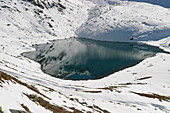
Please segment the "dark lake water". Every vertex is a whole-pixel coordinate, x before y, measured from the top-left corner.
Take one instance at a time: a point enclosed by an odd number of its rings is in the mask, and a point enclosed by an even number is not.
[[[45,44],[35,45],[36,51],[28,52],[23,53],[22,55],[27,57],[40,63],[41,65],[41,69],[46,73],[51,75],[52,76],[64,79],[75,80],[80,80],[97,79],[102,78],[117,71],[121,70],[127,67],[132,66],[138,63],[144,59],[150,57],[154,56],[156,53],[160,52],[164,52],[164,51],[156,47],[147,45],[146,44],[136,43],[129,43],[111,42],[107,42],[91,40],[83,38],[71,38],[69,39],[65,39],[53,41],[51,43]]]

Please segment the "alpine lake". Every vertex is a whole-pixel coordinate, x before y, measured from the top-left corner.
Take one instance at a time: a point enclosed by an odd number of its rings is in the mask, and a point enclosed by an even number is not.
[[[35,51],[34,51],[22,53],[22,55],[35,61],[41,64],[41,67],[42,71],[54,77],[70,80],[80,80],[99,79],[110,75],[111,74],[124,69],[128,67],[133,66],[138,63],[147,58],[155,56],[158,53],[167,53],[157,47],[156,47],[145,44],[139,43],[134,43],[114,42],[98,41],[85,38],[70,38],[68,39],[61,39],[52,41],[49,43],[36,45],[32,46],[37,50]]]

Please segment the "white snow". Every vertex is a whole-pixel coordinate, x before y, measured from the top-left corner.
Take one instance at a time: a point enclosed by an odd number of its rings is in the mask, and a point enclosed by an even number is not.
[[[23,93],[35,94],[52,103],[63,107],[71,111],[68,107],[74,107],[84,112],[90,111],[94,113],[102,110],[94,107],[93,105],[99,106],[101,109],[106,110],[112,113],[149,113],[147,112],[158,113],[170,112],[170,103],[166,101],[162,100],[144,97],[131,93],[132,92],[151,94],[153,93],[169,97],[170,87],[170,83],[169,79],[170,75],[170,55],[168,54],[159,53],[154,57],[148,58],[136,65],[115,73],[102,79],[97,80],[79,81],[63,80],[49,76],[41,71],[39,64],[31,60],[20,55],[23,52],[35,50],[31,46],[34,44],[46,43],[54,39],[62,39],[72,37],[76,35],[99,40],[116,41],[143,41],[148,44],[157,46],[165,50],[170,52],[170,10],[159,0],[158,4],[142,2],[137,2],[113,0],[65,0],[61,0],[61,3],[67,8],[62,12],[58,11],[57,7],[46,9],[42,9],[28,2],[20,0],[0,0],[0,7],[0,70],[18,79],[27,84],[35,86],[42,93],[52,99],[50,100],[45,98],[22,85],[10,82],[0,83],[4,87],[0,87],[0,105],[5,113],[9,113],[9,109],[25,110],[19,105],[23,103],[29,108],[31,112],[35,113],[39,112],[46,113],[51,112],[28,99]],[[102,88],[112,86],[120,86],[127,83],[132,83],[132,85],[123,85],[124,87],[119,87],[112,90],[99,89]],[[85,91],[102,91],[98,93],[84,92]],[[144,77],[152,77],[152,78],[141,80],[137,80]],[[54,92],[48,91],[50,87],[55,90]],[[43,13],[36,14],[41,9]],[[53,27],[48,26],[50,22]],[[8,6],[8,8],[3,8],[4,6]],[[52,0],[49,1],[51,4]]]
[[[91,9],[89,13],[91,14],[92,12],[92,16],[90,16],[87,22],[82,25],[81,26],[76,32],[77,35],[81,37],[85,37],[94,39],[98,40],[117,41],[125,42],[134,41],[139,41],[158,40],[164,38],[170,35],[170,13],[169,9],[162,7],[146,3],[122,1],[113,5],[109,5],[109,4],[101,6],[102,5],[97,5],[92,9]]]

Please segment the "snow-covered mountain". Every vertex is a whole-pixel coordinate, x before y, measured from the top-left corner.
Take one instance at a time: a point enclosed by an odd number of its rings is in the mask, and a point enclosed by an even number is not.
[[[76,32],[77,35],[83,37],[87,37],[99,40],[116,41],[127,41],[125,42],[132,41],[139,41],[158,40],[164,38],[170,35],[170,10],[166,8],[156,5],[140,2],[135,2],[129,1],[131,2],[123,1],[105,1],[107,2],[103,5],[99,4],[97,5],[89,11],[89,16],[88,21],[83,24]]]
[[[43,43],[50,43],[50,40],[67,38],[75,36],[81,36],[87,38],[91,38],[99,40],[116,41],[142,41],[148,44],[158,46],[166,51],[170,51],[170,7],[169,0],[131,0],[127,1],[123,0],[0,0],[0,85],[0,112],[9,113],[19,110],[35,113],[43,112],[44,113],[52,112],[57,113],[74,112],[78,113],[80,112],[103,113],[107,112],[116,113],[145,113],[149,112],[154,113],[166,113],[170,112],[170,83],[169,79],[170,75],[170,54],[160,53],[153,57],[146,59],[137,65],[123,70],[104,78],[98,80],[78,81],[64,80],[52,77],[42,72],[39,64],[21,55],[23,52],[35,50],[32,45]]]

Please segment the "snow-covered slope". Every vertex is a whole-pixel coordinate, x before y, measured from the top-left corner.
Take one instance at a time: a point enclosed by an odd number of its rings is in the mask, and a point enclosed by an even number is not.
[[[155,5],[158,5],[166,8],[170,8],[170,1],[168,0],[127,0],[130,1],[145,2],[148,3]],[[120,0],[123,1],[128,1],[126,0]]]
[[[33,4],[33,3],[20,0],[4,1],[1,0],[0,21],[1,30],[0,34],[1,40],[5,40],[0,42],[1,44],[5,42],[6,43],[12,43],[13,47],[12,51],[16,51],[14,52],[19,55],[20,54],[18,46],[20,46],[20,48],[27,49],[24,46],[28,47],[32,45],[31,44],[47,42],[45,41],[49,40],[56,39],[56,37],[61,38],[68,38],[68,36],[74,36],[74,32],[77,26],[82,25],[80,24],[86,20],[87,11],[88,7],[89,4],[85,5],[81,2],[77,2],[77,0],[69,2],[62,1],[58,3],[63,4],[64,7],[67,6],[66,9],[62,9],[58,6],[54,6],[51,8],[44,8],[44,9]],[[1,46],[2,49],[0,50],[3,51],[12,53],[10,48],[4,45],[5,46]]]
[[[158,54],[154,57],[146,59],[137,65],[118,72],[99,80],[77,81],[63,80],[49,76],[41,71],[39,64],[20,55],[23,52],[35,50],[31,46],[34,44],[45,43],[50,41],[48,40],[68,38],[76,35],[96,39],[122,41],[129,41],[148,40],[146,43],[160,47],[170,52],[170,39],[169,35],[170,22],[170,10],[166,7],[160,4],[154,5],[152,3],[138,2],[133,2],[114,0],[58,0],[43,0],[25,0],[0,0],[0,84],[0,110],[6,113],[10,113],[9,109],[29,111],[35,113],[43,112],[44,113],[52,112],[56,113],[61,112],[88,112],[96,113],[100,112],[123,113],[145,113],[149,112],[154,113],[166,113],[170,112],[170,93],[170,83],[169,79],[170,75],[170,54]]]
[[[141,41],[154,40],[158,40],[162,38],[164,38],[170,35],[170,10],[166,8],[159,6],[146,3],[135,2],[119,1],[112,2],[110,1],[106,1],[104,5],[99,4],[89,11],[89,15],[90,15],[87,22],[82,25],[76,32],[78,36],[85,37],[86,37],[99,40],[116,41]]]

